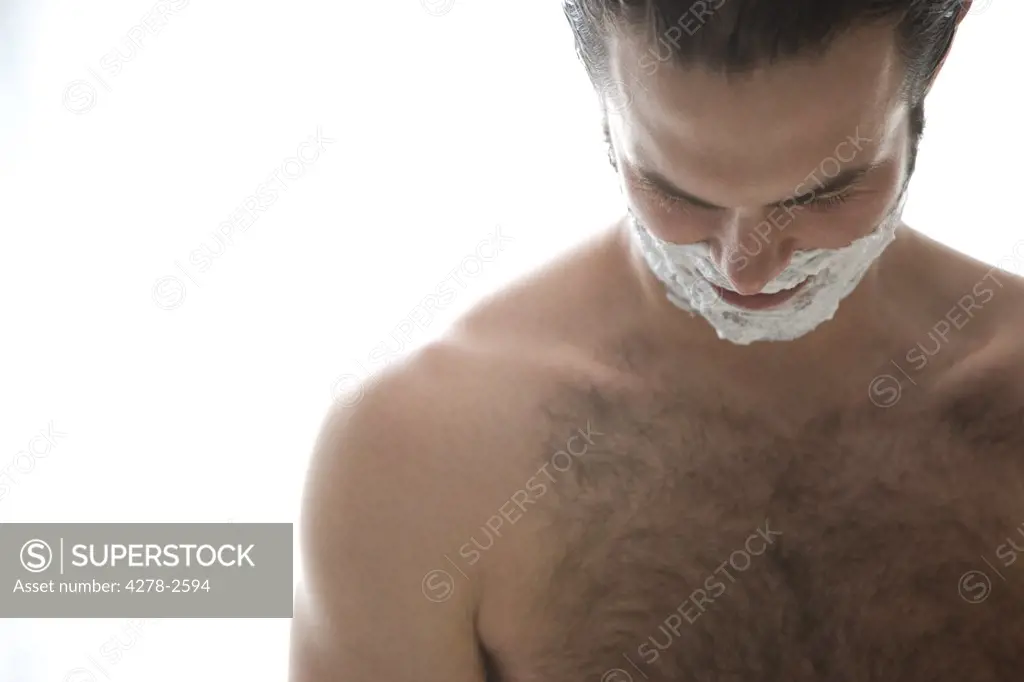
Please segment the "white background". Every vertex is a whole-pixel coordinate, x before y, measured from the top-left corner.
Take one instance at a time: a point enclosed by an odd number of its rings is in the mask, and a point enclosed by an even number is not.
[[[0,2],[0,124],[0,325],[0,466],[17,479],[0,502],[0,521],[294,521],[309,451],[339,377],[366,375],[370,351],[382,343],[401,354],[431,337],[481,296],[607,224],[621,207],[599,134],[594,97],[573,52],[572,39],[557,3],[454,0],[363,2],[187,2],[155,33],[135,29],[154,6],[153,0]],[[928,126],[905,217],[909,224],[958,249],[992,263],[1010,255],[1022,232],[1018,159],[1022,156],[1019,31],[1024,15],[1020,2],[979,0],[928,103]],[[147,620],[133,637],[126,619],[0,621],[0,680],[60,682],[285,679],[288,620]],[[191,251],[219,247],[213,234],[317,130],[332,140],[245,233],[238,232],[203,273],[188,261]],[[499,226],[514,242],[464,282],[455,301],[411,335],[392,334],[419,304]],[[48,425],[65,435],[25,473],[9,468],[16,453]],[[115,636],[132,645],[114,666],[103,662],[99,648]],[[117,49],[130,57],[115,76],[100,60]],[[165,277],[178,277],[183,298],[168,298],[169,288],[153,289]]]

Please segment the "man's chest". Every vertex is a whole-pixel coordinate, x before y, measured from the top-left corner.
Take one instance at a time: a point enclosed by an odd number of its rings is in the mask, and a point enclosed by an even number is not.
[[[857,680],[1006,680],[1024,669],[1024,555],[1024,488],[1024,423],[1021,409],[976,395],[928,410],[904,413],[858,412],[824,415],[785,433],[756,415],[668,403],[593,402],[589,418],[592,446],[553,471],[545,545],[557,549],[531,579],[523,630],[506,665],[510,679],[591,679],[604,682],[651,680]]]

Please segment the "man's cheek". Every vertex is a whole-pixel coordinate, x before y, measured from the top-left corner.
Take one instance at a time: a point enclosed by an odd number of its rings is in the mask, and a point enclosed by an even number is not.
[[[663,240],[676,243],[685,243],[684,222],[679,214],[670,210],[667,206],[653,198],[648,192],[626,181],[624,185],[624,192],[633,216],[652,234],[656,237]]]
[[[635,187],[627,180],[622,180],[623,194],[630,212],[639,222],[652,231],[655,229],[655,224],[659,222],[661,217],[652,209],[656,208],[643,191]]]
[[[872,202],[858,206],[850,205],[831,212],[819,213],[809,212],[799,215],[797,222],[801,234],[808,243],[813,245],[808,248],[842,249],[872,234],[882,225],[890,219],[890,215]]]
[[[647,202],[645,194],[636,182],[635,183],[629,175],[622,174],[619,179],[623,194],[630,206],[635,211],[645,206]]]
[[[647,231],[657,238],[668,242],[683,243],[677,224],[666,216],[663,212],[654,207],[640,203],[630,203],[633,216]]]
[[[681,212],[667,211],[656,206],[648,206],[638,211],[634,209],[635,216],[652,235],[659,239],[672,244],[689,245],[705,240],[714,232],[714,228],[703,224],[698,220]]]

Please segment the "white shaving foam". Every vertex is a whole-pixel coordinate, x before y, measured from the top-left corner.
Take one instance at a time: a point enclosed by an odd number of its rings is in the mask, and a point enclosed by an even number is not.
[[[663,241],[655,236],[629,211],[634,236],[650,269],[665,286],[668,299],[682,310],[701,316],[711,324],[719,338],[740,345],[747,345],[757,341],[788,341],[806,335],[834,317],[840,304],[858,285],[870,267],[894,239],[905,201],[904,195],[885,222],[868,235],[840,249],[818,249],[795,252],[787,268],[764,287],[760,293],[771,294],[790,289],[806,281],[806,285],[790,299],[769,310],[749,310],[728,304],[711,285],[733,290],[731,283],[714,264],[709,246],[704,243],[682,245]]]

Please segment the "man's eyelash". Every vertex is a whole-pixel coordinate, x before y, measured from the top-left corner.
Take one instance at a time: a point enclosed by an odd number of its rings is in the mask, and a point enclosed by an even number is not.
[[[825,196],[812,198],[804,205],[809,205],[823,209],[829,209],[838,207],[845,203],[856,193],[856,189],[852,187],[840,192]]]
[[[681,206],[692,207],[692,203],[681,197],[670,195],[660,188],[644,178],[639,178],[639,184],[644,191],[651,195],[666,208],[677,208]]]

